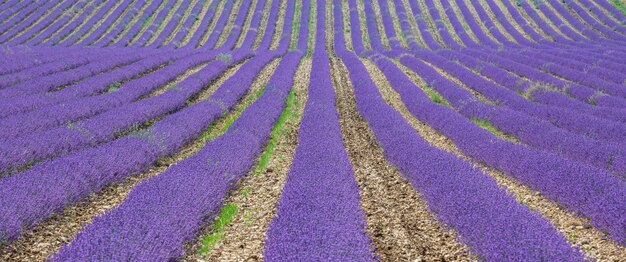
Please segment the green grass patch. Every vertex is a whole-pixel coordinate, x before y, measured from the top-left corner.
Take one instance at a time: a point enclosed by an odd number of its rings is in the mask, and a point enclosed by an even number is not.
[[[297,47],[299,35],[301,19],[302,0],[298,0],[295,4],[295,11],[294,16],[292,22],[290,48],[288,49],[293,50],[297,48]]]
[[[483,128],[487,130],[496,136],[501,134],[501,132],[488,121],[490,120],[484,119],[472,118],[471,120],[478,125]]]
[[[296,107],[297,109],[300,103],[296,97],[294,89],[292,89],[288,96],[285,108],[278,119],[270,134],[270,139],[264,150],[259,158],[259,161],[254,170],[255,175],[265,170],[278,142],[279,137],[285,133],[285,126],[287,121],[295,117],[296,117]],[[237,203],[230,203],[225,205],[221,208],[220,212],[211,228],[213,233],[204,236],[201,240],[201,245],[198,251],[199,255],[205,254],[211,251],[215,246],[224,236],[224,229],[231,224],[239,210]],[[251,188],[243,188],[240,192],[243,196],[247,197],[251,193]],[[251,221],[248,215],[244,211],[243,218],[246,223],[250,223]],[[258,97],[263,90],[254,95]],[[228,122],[225,128],[233,122]],[[237,119],[233,115],[230,119]],[[217,131],[214,132],[210,134],[217,134]]]
[[[278,143],[278,140],[285,131],[285,125],[287,121],[296,117],[295,109],[299,106],[300,102],[295,95],[295,91],[292,89],[290,92],[286,102],[286,106],[273,128],[270,134],[270,138],[267,144],[265,149],[260,156],[258,163],[254,170],[253,174],[257,175],[262,173],[266,169],[270,159]]]
[[[625,15],[626,15],[626,4],[620,0],[611,0],[610,2],[620,11]]]
[[[211,251],[220,239],[224,237],[224,230],[233,220],[238,211],[238,207],[235,203],[230,203],[223,206],[212,227],[212,231],[214,231],[214,233],[204,236],[201,240],[201,246],[198,251],[199,254],[205,254]]]
[[[217,56],[216,60],[217,59],[223,62],[228,63],[232,61],[232,55],[229,53],[221,53]]]
[[[451,107],[448,101],[435,90],[428,84],[426,84],[423,88],[423,89],[432,101],[439,104],[446,106]]]
[[[118,91],[121,86],[121,83],[119,82],[115,82],[110,84],[109,84],[105,92],[106,93],[110,93]]]
[[[199,138],[200,141],[199,146],[202,147],[207,142],[213,140],[218,137],[225,133],[235,120],[237,120],[243,111],[263,94],[266,88],[264,85],[263,87],[256,91],[252,95],[245,97],[243,103],[239,105],[228,115],[226,117],[224,125],[220,129],[218,123],[214,121],[205,131],[203,131]],[[184,153],[182,157],[185,158],[189,157],[195,150]]]
[[[507,134],[503,132],[496,127],[491,124],[489,120],[485,119],[474,118],[470,119],[479,126],[485,129],[491,133],[498,137],[503,138],[509,141],[515,142],[517,143],[519,139],[516,137],[512,135]]]

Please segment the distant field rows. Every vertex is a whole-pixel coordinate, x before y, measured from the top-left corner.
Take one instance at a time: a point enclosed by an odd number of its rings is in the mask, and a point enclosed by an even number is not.
[[[0,2],[0,261],[255,261],[625,261],[626,253],[626,3],[616,0],[529,1],[525,0],[314,0],[219,0],[109,1],[95,0],[31,1],[5,0]]]

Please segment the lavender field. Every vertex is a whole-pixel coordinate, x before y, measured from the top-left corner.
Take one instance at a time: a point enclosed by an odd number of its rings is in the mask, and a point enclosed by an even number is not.
[[[0,261],[626,261],[626,3],[622,0],[168,0],[0,0]]]

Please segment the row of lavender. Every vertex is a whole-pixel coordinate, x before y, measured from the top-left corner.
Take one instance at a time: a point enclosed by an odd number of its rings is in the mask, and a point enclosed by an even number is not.
[[[623,60],[614,59],[625,55],[619,45],[624,42],[623,26],[619,25],[614,30],[603,32],[600,38],[597,32],[583,30],[586,41],[566,42],[577,47],[541,43],[523,44],[529,40],[512,33],[515,43],[511,43],[495,26],[490,26],[492,36],[506,46],[502,50],[459,48],[443,26],[439,28],[437,37],[427,30],[419,31],[431,49],[442,49],[435,37],[452,50],[425,51],[419,48],[403,49],[395,45],[388,49],[381,44],[377,24],[373,17],[366,17],[366,28],[373,50],[366,50],[361,41],[357,12],[350,12],[353,51],[373,59],[384,72],[411,112],[417,118],[432,126],[453,141],[467,155],[502,171],[568,208],[590,219],[592,224],[607,232],[609,236],[622,245],[626,242],[626,222],[624,218],[626,197],[624,136],[626,132],[623,116],[624,84]],[[388,68],[396,66],[386,60],[385,56],[393,58],[417,74],[432,88],[446,99],[455,111],[449,111],[447,117],[438,113],[440,106],[425,107],[419,103],[433,102],[416,100],[420,96],[418,87],[405,89],[412,82],[402,80],[405,76]],[[518,138],[522,145],[495,138],[473,123],[469,119],[484,119],[500,130]],[[396,39],[388,12],[381,13],[387,39]],[[487,27],[492,24],[480,5],[473,5]],[[576,21],[556,4],[552,3],[558,12],[576,26]],[[605,53],[588,47],[600,44],[608,46],[610,51]],[[463,239],[465,233],[460,225],[454,225]],[[552,11],[543,5],[539,8],[547,15]],[[357,8],[355,1],[348,1],[349,9]],[[476,92],[490,101],[483,101],[476,97]],[[572,2],[566,6],[577,9],[576,3]],[[372,1],[365,1],[365,12]],[[447,78],[458,79],[461,86]],[[394,156],[390,148],[388,157],[392,160]],[[380,142],[385,146],[384,137],[379,137]],[[376,133],[373,120],[369,122]],[[457,4],[463,11],[463,2]],[[441,210],[440,216],[445,216],[445,211]],[[353,59],[348,65],[357,64]],[[499,241],[506,239],[499,235]],[[575,28],[585,28],[580,24]]]
[[[213,18],[219,1],[213,1],[202,19],[182,18],[184,10],[201,11],[205,6],[185,1],[172,11],[173,1],[158,5],[141,1],[99,2],[90,7],[81,3],[21,3],[6,1],[0,19],[17,22],[3,26],[5,43],[24,43],[48,37],[49,29],[75,25],[55,39],[75,39],[65,43],[105,47],[102,53],[80,48],[35,47],[29,52],[11,55],[2,63],[0,137],[2,142],[0,172],[28,169],[0,179],[0,236],[10,241],[50,215],[108,185],[147,169],[155,160],[174,153],[237,103],[263,66],[276,57],[284,56],[261,97],[251,105],[223,136],[206,144],[202,150],[134,189],[122,205],[95,220],[53,259],[57,260],[110,260],[173,259],[182,254],[182,244],[195,238],[199,228],[215,214],[228,191],[250,170],[283,106],[307,40],[310,2],[304,0],[297,51],[287,51],[295,3],[288,1],[279,49],[269,51],[272,34],[265,33],[257,51],[251,51],[265,4],[223,3],[221,16]],[[617,243],[626,244],[625,198],[626,188],[623,177],[626,172],[624,101],[623,41],[624,29],[616,20],[620,17],[610,6],[601,5],[613,15],[600,20],[580,13],[587,10],[599,18],[604,12],[588,1],[570,2],[544,4],[534,9],[521,1],[518,7],[503,2],[516,22],[525,21],[520,12],[540,12],[553,23],[562,23],[561,17],[576,30],[563,25],[557,32],[537,15],[531,15],[542,32],[526,24],[523,33],[516,30],[491,0],[485,1],[490,10],[478,4],[470,6],[482,20],[477,22],[465,1],[441,1],[454,31],[448,31],[433,1],[426,1],[427,11],[416,1],[379,1],[382,22],[374,15],[365,15],[368,44],[362,41],[357,1],[334,1],[334,32],[350,27],[352,47],[356,54],[376,62],[414,116],[450,138],[467,156],[498,169],[566,207],[590,219],[593,225],[607,232]],[[335,34],[334,51],[346,65],[354,87],[358,110],[368,122],[389,159],[425,197],[437,217],[455,229],[477,255],[493,261],[527,258],[535,260],[578,260],[582,257],[546,219],[514,201],[488,176],[457,157],[428,145],[380,96],[357,56],[345,48],[343,34]],[[373,260],[358,201],[358,191],[342,144],[330,78],[329,56],[324,49],[325,1],[318,1],[317,30],[309,98],[299,136],[299,144],[276,217],[269,230],[265,255],[270,260],[311,258]],[[433,103],[388,58],[394,59],[413,71],[450,103],[450,108]],[[189,105],[199,93],[226,68],[238,63],[245,64],[205,101]],[[58,8],[78,8],[106,20],[93,31],[80,25],[80,19],[62,18]],[[140,13],[157,13],[154,17],[158,35],[140,36],[145,26],[122,27]],[[519,140],[519,144],[501,140],[474,124],[470,119],[482,119]],[[206,64],[201,70],[161,94],[151,95],[189,69]],[[420,32],[414,36],[408,14],[428,13],[435,25],[422,18],[414,20]],[[123,46],[177,47],[186,40],[189,47],[203,46],[207,49],[136,49]],[[248,12],[254,12],[241,49],[235,50]],[[199,30],[189,37],[174,23],[199,24]],[[119,138],[121,131],[156,119],[151,126]],[[276,21],[280,1],[272,1],[268,21]],[[341,5],[348,4],[350,25],[342,24]],[[393,3],[402,33],[396,31],[389,5]],[[365,12],[374,14],[373,0],[364,0]],[[224,43],[216,48],[222,30],[231,30]],[[466,21],[477,42],[465,32],[461,21]],[[32,23],[39,17],[46,17],[28,30],[21,23]],[[450,15],[452,4],[459,8],[463,16]],[[226,29],[232,11],[234,28]],[[274,32],[274,23],[269,22],[265,32]],[[4,16],[10,8],[19,8],[19,12]],[[216,27],[212,32],[203,32],[211,23]],[[489,11],[502,19],[490,20]],[[568,11],[577,10],[580,21]],[[378,32],[378,22],[383,24],[384,32]]]
[[[1,90],[5,101],[2,120],[3,130],[3,165],[2,172],[28,164],[27,170],[0,178],[2,217],[0,221],[2,243],[6,244],[18,237],[20,233],[65,207],[73,204],[105,186],[146,169],[159,158],[170,155],[197,136],[216,119],[230,110],[245,93],[260,68],[277,56],[284,54],[289,41],[290,24],[286,22],[279,50],[269,50],[276,23],[267,23],[264,34],[258,34],[264,5],[259,3],[255,8],[245,5],[232,13],[236,16],[233,28],[218,49],[155,51],[133,48],[103,49],[104,53],[78,48],[37,48],[6,56],[18,61],[28,61],[21,64],[7,62],[2,66],[8,83]],[[229,67],[245,63],[231,81],[226,83],[205,100],[196,101],[197,95]],[[217,43],[231,13],[223,12],[214,30],[206,33],[209,40]],[[142,128],[118,139],[118,133],[130,127],[142,124],[149,120],[159,120],[147,128]],[[166,85],[199,65],[201,70],[173,86]],[[268,20],[275,21],[279,11],[277,1],[273,1]],[[242,30],[248,12],[254,12],[250,25],[252,30]],[[256,52],[250,50],[258,37],[261,46]],[[239,38],[245,38],[240,49],[234,50]],[[283,66],[293,71],[298,63]],[[57,50],[65,53],[60,54],[50,53]],[[283,81],[291,77],[281,76]]]

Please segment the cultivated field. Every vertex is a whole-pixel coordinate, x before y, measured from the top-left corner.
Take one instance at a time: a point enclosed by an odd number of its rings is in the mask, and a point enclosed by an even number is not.
[[[626,261],[626,2],[619,0],[209,0],[0,0],[0,261],[584,261]]]

